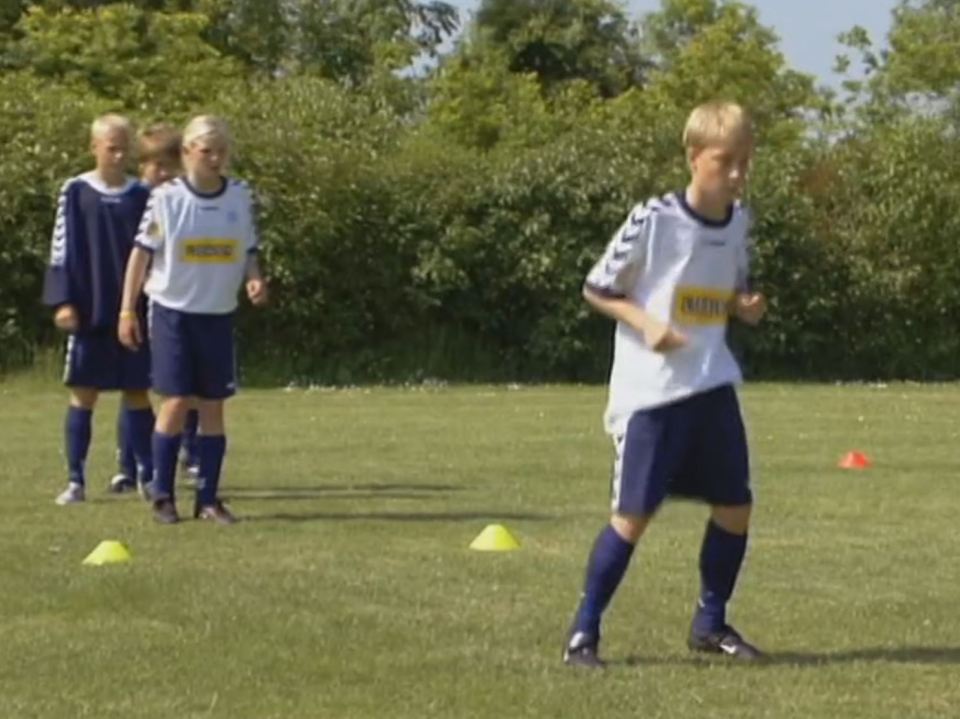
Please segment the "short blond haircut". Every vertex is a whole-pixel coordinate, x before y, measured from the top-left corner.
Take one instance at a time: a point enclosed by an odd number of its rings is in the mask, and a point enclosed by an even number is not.
[[[231,148],[232,142],[228,124],[222,119],[212,115],[200,115],[190,120],[183,132],[183,146],[188,147],[199,140],[209,137],[218,139],[224,142],[229,150]]]
[[[742,141],[753,142],[753,127],[752,120],[747,110],[737,103],[728,101],[714,101],[699,105],[693,110],[687,120],[683,134],[683,143],[686,150],[699,149],[734,138]]]
[[[174,127],[165,123],[159,123],[148,126],[140,132],[138,143],[138,155],[141,163],[162,160],[166,160],[179,163],[182,142],[180,132]]]
[[[104,136],[109,132],[113,130],[118,130],[123,132],[129,140],[133,138],[134,128],[130,120],[124,116],[113,113],[108,113],[96,118],[91,125],[90,131],[91,141],[95,140]]]

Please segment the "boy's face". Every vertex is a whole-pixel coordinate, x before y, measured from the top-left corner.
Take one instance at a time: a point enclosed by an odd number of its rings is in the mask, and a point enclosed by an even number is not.
[[[220,176],[226,168],[229,155],[228,145],[220,139],[215,137],[201,137],[186,148],[184,154],[184,162],[187,167],[200,177],[207,179],[212,179]]]
[[[140,170],[140,176],[142,181],[153,188],[166,182],[174,177],[179,173],[180,167],[180,163],[172,158],[165,157],[161,157],[141,163]]]
[[[112,128],[92,139],[92,152],[95,158],[97,169],[102,172],[112,175],[122,174],[126,171],[129,157],[130,139],[127,133],[120,129]]]
[[[745,186],[753,151],[752,141],[741,137],[732,137],[720,142],[714,143],[701,148],[696,148],[690,151],[689,160],[693,184],[705,195],[718,202],[729,204],[741,195]]]

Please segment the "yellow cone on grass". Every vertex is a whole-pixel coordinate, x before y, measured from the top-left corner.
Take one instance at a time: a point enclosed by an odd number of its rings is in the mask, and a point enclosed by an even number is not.
[[[105,540],[100,542],[97,546],[83,561],[83,565],[101,566],[107,564],[112,564],[128,562],[132,559],[131,555],[125,546],[120,542],[113,540]]]
[[[520,547],[519,543],[505,527],[499,524],[491,524],[486,527],[473,541],[469,546],[470,549],[481,551],[509,551],[517,549]]]

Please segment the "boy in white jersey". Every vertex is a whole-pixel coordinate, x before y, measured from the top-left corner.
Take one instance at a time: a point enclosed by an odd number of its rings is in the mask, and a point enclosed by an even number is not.
[[[601,617],[624,574],[638,540],[667,495],[704,499],[712,508],[700,554],[701,590],[687,643],[690,649],[749,660],[761,658],[761,653],[727,624],[725,613],[744,556],[752,499],[745,434],[734,386],[741,381],[740,370],[725,341],[728,314],[752,325],[760,321],[767,305],[762,295],[749,291],[747,240],[750,216],[737,200],[743,189],[753,149],[752,127],[747,113],[735,103],[717,102],[696,107],[688,119],[683,138],[692,178],[686,190],[635,207],[586,278],[583,295],[592,308],[618,321],[605,424],[615,446],[611,520],[598,536],[589,559],[582,596],[564,651],[565,664],[602,668],[598,653]]]
[[[144,336],[133,309],[142,287],[150,299],[150,340],[153,389],[163,397],[153,434],[154,480],[151,487],[154,519],[168,525],[179,521],[174,498],[174,481],[184,422],[194,396],[200,405],[199,472],[193,516],[223,524],[235,523],[235,517],[218,497],[218,485],[226,446],[223,411],[224,400],[236,392],[233,322],[238,290],[245,279],[247,295],[254,305],[265,304],[268,293],[257,262],[258,243],[250,188],[243,182],[222,176],[230,155],[229,133],[222,119],[201,115],[190,122],[183,132],[183,161],[185,175],[153,190],[127,269],[118,332],[121,342],[130,347],[139,346]]]

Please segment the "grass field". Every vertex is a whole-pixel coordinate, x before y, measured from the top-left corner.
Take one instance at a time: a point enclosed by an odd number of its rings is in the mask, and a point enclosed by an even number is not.
[[[155,527],[139,499],[109,497],[101,490],[111,473],[115,398],[106,398],[97,414],[87,505],[59,509],[52,501],[62,484],[61,431],[64,395],[52,382],[8,378],[0,387],[0,718],[152,717],[309,718],[318,717],[870,717],[960,717],[960,517],[959,386],[749,386],[742,394],[751,436],[757,505],[750,549],[731,615],[737,627],[773,654],[769,666],[749,667],[693,659],[682,645],[697,587],[696,558],[705,517],[702,507],[670,503],[644,540],[606,620],[603,652],[613,665],[601,676],[570,671],[559,663],[562,640],[578,593],[585,556],[606,512],[609,445],[600,428],[603,387],[485,387],[319,391],[248,390],[229,405],[230,443],[223,491],[246,521],[229,529],[189,521],[175,527]],[[524,545],[517,553],[485,554],[466,550],[471,538],[493,520],[506,524]],[[101,539],[120,539],[135,555],[128,565],[90,569],[80,561]],[[835,469],[839,455],[852,447],[868,452],[877,466],[859,474]]]

